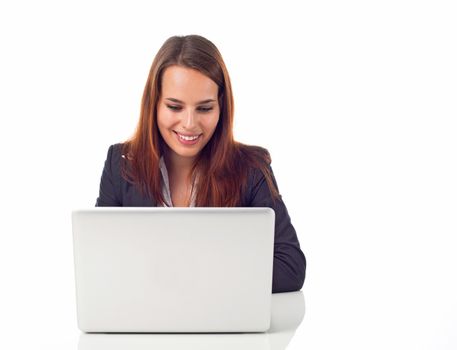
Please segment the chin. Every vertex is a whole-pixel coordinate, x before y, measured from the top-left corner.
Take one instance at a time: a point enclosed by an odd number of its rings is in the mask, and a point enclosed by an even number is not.
[[[173,150],[178,156],[188,158],[192,158],[197,157],[201,150],[200,149],[196,150],[187,150],[177,149],[173,149]]]

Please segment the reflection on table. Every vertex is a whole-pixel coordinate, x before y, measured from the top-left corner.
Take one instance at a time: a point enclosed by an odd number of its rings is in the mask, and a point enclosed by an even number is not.
[[[305,311],[305,304],[303,292],[296,292],[272,294],[271,327],[266,333],[254,333],[192,334],[106,334],[80,333],[78,350],[126,350],[141,350],[157,348],[165,350],[180,349],[240,349],[258,350],[262,349],[281,350],[286,348],[304,317]]]

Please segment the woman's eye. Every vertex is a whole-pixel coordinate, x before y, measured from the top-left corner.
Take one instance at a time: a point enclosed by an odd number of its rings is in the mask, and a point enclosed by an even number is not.
[[[172,110],[173,111],[181,111],[182,109],[182,107],[177,105],[166,105],[168,109]],[[200,107],[196,109],[198,110],[198,111],[203,113],[211,111],[214,108],[212,107]]]
[[[181,110],[181,107],[179,106],[171,105],[167,105],[167,108],[171,109],[169,110],[177,111]]]
[[[198,110],[202,112],[208,112],[212,110],[214,108],[210,107],[200,107]]]

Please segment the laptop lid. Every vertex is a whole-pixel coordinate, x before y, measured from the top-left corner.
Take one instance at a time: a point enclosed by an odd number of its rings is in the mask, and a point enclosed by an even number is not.
[[[269,208],[111,208],[106,207],[72,211],[78,324],[81,330],[87,332],[264,332],[270,327],[270,318],[274,233],[274,211]]]

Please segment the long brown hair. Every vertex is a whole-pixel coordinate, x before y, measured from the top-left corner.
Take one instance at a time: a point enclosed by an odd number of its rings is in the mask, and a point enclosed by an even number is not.
[[[234,103],[229,75],[221,55],[215,45],[204,37],[196,35],[174,36],[166,40],[154,58],[145,87],[142,99],[139,123],[133,137],[124,143],[123,152],[127,159],[123,164],[123,177],[138,186],[139,190],[155,199],[159,205],[165,203],[162,193],[162,179],[159,166],[159,162],[165,148],[164,141],[157,127],[157,105],[160,97],[162,77],[165,69],[173,65],[177,65],[197,70],[211,79],[218,85],[218,97],[220,109],[220,117],[213,136],[199,154],[192,171],[193,180],[199,174],[196,191],[195,206],[220,207],[232,207],[241,205],[243,192],[246,188],[249,172],[256,168],[263,172],[273,198],[278,196],[269,165],[271,161],[268,151],[260,147],[244,145],[234,140],[233,129]]]

